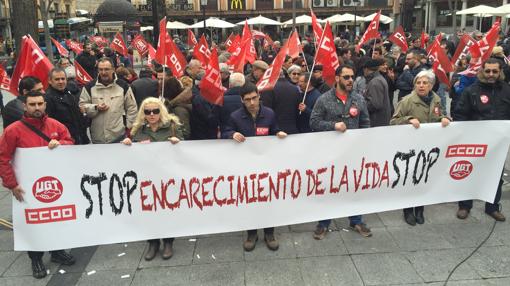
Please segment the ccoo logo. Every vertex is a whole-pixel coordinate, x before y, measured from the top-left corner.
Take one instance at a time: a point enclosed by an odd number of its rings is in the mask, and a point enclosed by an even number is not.
[[[450,176],[455,180],[460,180],[465,178],[470,175],[473,169],[473,166],[471,162],[465,160],[461,160],[453,164],[450,169]]]
[[[41,202],[46,203],[50,203],[55,201],[59,199],[63,192],[63,187],[61,182],[57,178],[50,176],[46,176],[40,178],[33,184],[32,191],[35,198]]]

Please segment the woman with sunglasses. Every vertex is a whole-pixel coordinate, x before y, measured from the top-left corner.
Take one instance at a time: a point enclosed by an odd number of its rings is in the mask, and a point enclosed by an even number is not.
[[[449,117],[443,116],[443,112],[440,98],[436,93],[432,91],[436,78],[434,73],[430,70],[425,70],[418,73],[414,79],[414,88],[410,95],[404,97],[398,104],[394,114],[390,122],[391,125],[406,124],[411,124],[415,129],[419,128],[421,123],[441,122],[442,126],[446,127],[450,121]],[[412,208],[406,208],[403,210],[404,220],[410,225],[423,224],[425,220],[423,215],[424,209],[423,205]]]
[[[132,139],[126,137],[121,143],[125,145],[131,145],[133,141],[145,143],[169,141],[173,144],[177,144],[183,137],[179,120],[174,114],[169,114],[163,103],[157,98],[149,97],[142,102],[137,116],[130,133]],[[152,260],[156,255],[160,247],[160,239],[152,239],[148,241],[149,247],[144,258],[148,261]],[[174,238],[163,238],[163,246],[162,258],[166,260],[170,258],[173,254],[173,249],[172,247]]]

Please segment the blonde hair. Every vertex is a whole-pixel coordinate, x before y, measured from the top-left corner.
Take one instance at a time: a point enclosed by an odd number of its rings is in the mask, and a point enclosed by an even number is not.
[[[167,109],[161,100],[157,98],[153,97],[147,97],[141,104],[139,110],[134,123],[131,130],[131,136],[135,135],[141,127],[147,124],[145,117],[144,110],[146,105],[151,104],[156,104],[160,110],[160,119],[158,124],[158,128],[172,122],[177,125],[181,124],[178,117],[176,115],[169,113]]]

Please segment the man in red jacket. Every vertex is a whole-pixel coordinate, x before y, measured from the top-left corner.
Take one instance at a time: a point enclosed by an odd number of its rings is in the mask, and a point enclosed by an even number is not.
[[[53,149],[60,145],[72,145],[74,142],[69,132],[65,126],[59,122],[45,115],[46,103],[42,92],[36,91],[29,91],[23,99],[24,110],[25,112],[22,119],[15,122],[7,127],[0,138],[0,176],[5,187],[11,190],[16,199],[20,202],[24,201],[23,197],[25,192],[17,182],[14,170],[11,163],[13,161],[15,152],[17,148],[25,148],[46,146],[50,149]],[[28,254],[32,261],[32,266],[33,276],[39,279],[45,277],[47,273],[44,265],[42,261],[43,252],[33,251],[29,251]],[[72,265],[75,261],[74,257],[62,250],[51,251],[51,261],[67,265]]]

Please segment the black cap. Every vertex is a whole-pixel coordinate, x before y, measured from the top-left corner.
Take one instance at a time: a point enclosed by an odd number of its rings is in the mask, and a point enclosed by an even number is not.
[[[378,67],[384,64],[384,60],[380,59],[370,59],[365,63],[363,67],[366,68],[373,68]]]
[[[322,71],[323,70],[323,66],[321,65],[315,65],[313,68],[313,72],[318,71]]]

